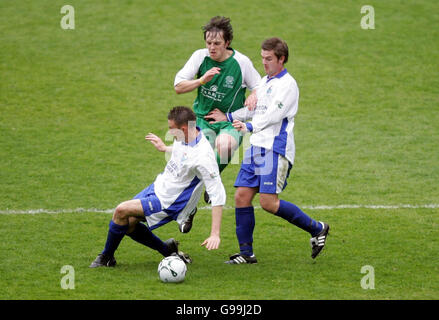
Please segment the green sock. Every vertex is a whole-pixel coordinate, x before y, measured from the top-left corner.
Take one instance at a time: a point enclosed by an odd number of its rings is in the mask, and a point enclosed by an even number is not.
[[[217,162],[219,167],[219,171],[220,173],[227,167],[228,163],[230,160],[229,158],[227,163],[221,163],[221,160],[219,155],[216,151],[215,153],[216,153]]]

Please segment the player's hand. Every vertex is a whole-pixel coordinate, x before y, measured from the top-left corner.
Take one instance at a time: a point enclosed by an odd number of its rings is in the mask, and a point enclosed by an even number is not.
[[[227,121],[227,118],[225,114],[220,110],[216,108],[215,109],[211,111],[205,116],[203,117],[207,120],[213,120],[208,122],[211,124],[214,123],[221,121]]]
[[[212,80],[215,75],[220,74],[220,71],[221,69],[217,67],[214,67],[210,69],[200,78],[203,83],[206,83]]]
[[[158,151],[164,152],[167,151],[167,147],[164,143],[159,137],[152,133],[149,133],[149,134],[145,136],[145,140],[150,141]]]
[[[212,235],[204,241],[201,245],[201,246],[205,246],[208,250],[218,249],[220,244],[220,237],[215,235]]]
[[[257,99],[256,90],[253,90],[251,94],[247,97],[244,103],[245,108],[246,107],[251,111],[255,109],[257,104]]]
[[[238,131],[243,132],[241,133],[246,133],[247,131],[247,129],[246,124],[240,121],[235,119],[232,124],[234,128]]]

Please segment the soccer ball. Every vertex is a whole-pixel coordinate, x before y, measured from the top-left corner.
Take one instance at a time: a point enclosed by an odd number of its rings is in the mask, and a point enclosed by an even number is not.
[[[158,273],[159,277],[162,282],[169,282],[178,283],[184,281],[187,270],[186,264],[180,257],[176,256],[168,256],[163,259],[159,264],[158,269]]]

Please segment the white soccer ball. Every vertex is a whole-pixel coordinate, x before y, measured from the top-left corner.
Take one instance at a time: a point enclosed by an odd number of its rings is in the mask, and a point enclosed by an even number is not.
[[[159,263],[158,270],[159,277],[162,282],[169,282],[178,283],[184,281],[187,270],[186,265],[182,259],[177,256],[167,256]]]

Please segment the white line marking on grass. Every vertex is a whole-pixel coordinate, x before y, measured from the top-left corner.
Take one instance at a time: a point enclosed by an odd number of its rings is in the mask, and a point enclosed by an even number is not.
[[[82,208],[77,208],[75,209],[39,209],[17,210],[12,210],[8,209],[4,210],[0,210],[0,214],[42,214],[40,213],[48,214],[52,214],[73,213],[113,213],[115,209],[104,209],[88,208],[90,209]]]
[[[399,205],[347,205],[325,206],[305,206],[303,207],[304,209],[321,210],[346,209],[357,209],[361,208],[372,209],[402,209],[406,208],[411,209],[424,208],[435,209],[439,208],[439,204],[425,204],[417,205],[405,204],[401,204]]]
[[[390,205],[351,205],[345,204],[343,205],[337,205],[331,206],[327,205],[301,206],[302,209],[309,210],[325,210],[348,209],[417,209],[439,209],[439,204],[424,204],[414,205],[410,204]],[[74,209],[38,209],[18,210],[8,209],[4,210],[0,210],[0,214],[46,214],[80,213],[107,213],[109,214],[114,212],[114,209],[80,208]],[[200,210],[210,210],[212,206],[204,206],[197,208]],[[230,206],[225,206],[224,209],[229,210],[235,208]],[[255,206],[254,209],[261,209],[261,206]]]

